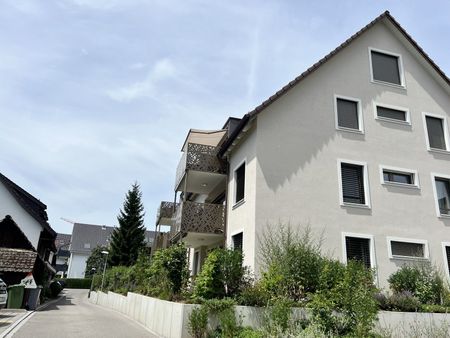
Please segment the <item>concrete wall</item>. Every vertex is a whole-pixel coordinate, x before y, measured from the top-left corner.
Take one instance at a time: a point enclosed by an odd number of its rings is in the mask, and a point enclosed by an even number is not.
[[[85,274],[86,264],[86,262],[89,257],[88,255],[75,253],[71,253],[70,260],[69,258],[68,273],[68,278],[84,278]]]
[[[344,261],[342,236],[344,232],[373,236],[374,252],[372,259],[376,267],[380,286],[385,287],[388,276],[409,261],[389,258],[387,236],[407,238],[428,241],[430,259],[438,266],[444,267],[443,242],[450,242],[450,219],[437,217],[431,172],[450,175],[450,153],[428,152],[422,112],[428,112],[448,117],[450,113],[450,95],[423,66],[411,50],[396,37],[384,23],[379,23],[264,110],[257,116],[257,128],[231,155],[230,170],[245,157],[251,166],[246,174],[245,204],[233,209],[233,183],[230,177],[227,239],[230,244],[230,234],[240,227],[249,231],[244,234],[244,253],[247,261],[258,273],[258,241],[254,242],[263,232],[266,226],[276,227],[280,222],[298,226],[310,225],[317,235],[324,233],[323,250],[327,253]],[[371,208],[341,207],[337,165],[338,159],[367,162]],[[402,88],[370,82],[369,46],[402,55],[406,86]],[[335,124],[334,95],[339,95],[361,99],[364,134],[337,130]],[[380,181],[380,165],[417,170],[421,188],[415,189],[383,185]],[[411,125],[403,125],[375,119],[374,102],[408,108],[411,116]]]
[[[178,303],[161,300],[133,293],[129,293],[125,296],[111,292],[107,293],[99,292],[91,292],[90,302],[117,311],[142,324],[152,332],[162,337],[169,338],[187,338],[191,337],[188,331],[189,313],[199,305]],[[438,328],[444,325],[450,325],[450,314],[390,312],[386,311],[380,311],[378,315],[378,321],[375,328],[379,331],[384,331],[388,330],[392,333],[392,337],[425,336],[425,334],[431,327]],[[262,324],[264,309],[260,308],[244,306],[236,306],[236,315],[242,319],[242,325],[257,328],[261,328]],[[294,318],[300,318],[305,316],[305,310],[297,308],[292,310]],[[418,335],[417,332],[422,332],[422,335]]]
[[[23,209],[9,192],[4,185],[0,183],[0,220],[3,220],[6,215],[10,215],[34,247],[36,249],[37,249],[41,231],[43,230],[41,225],[27,212]]]

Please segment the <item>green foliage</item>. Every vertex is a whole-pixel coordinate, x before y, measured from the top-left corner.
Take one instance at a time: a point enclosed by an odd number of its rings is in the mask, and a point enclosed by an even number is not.
[[[243,288],[241,292],[237,298],[239,305],[252,306],[262,307],[267,306],[270,299],[269,296],[262,287],[260,283],[256,282],[255,284],[250,284]]]
[[[424,304],[441,304],[446,292],[443,280],[438,271],[429,263],[423,263],[423,264],[411,266],[404,266],[390,276],[388,280],[390,287],[394,293],[400,293],[406,291],[410,292]]]
[[[231,297],[237,295],[245,285],[246,270],[242,265],[243,258],[242,254],[239,250],[223,249],[215,249],[209,254],[204,263],[201,271],[195,280],[194,291],[194,297],[206,299],[216,298]]]
[[[377,303],[374,296],[376,291],[373,281],[372,271],[368,270],[361,264],[351,260],[346,266],[336,263],[328,263],[320,282],[322,286],[328,285],[327,288],[321,289],[312,295],[312,300],[309,305],[312,310],[314,320],[325,332],[364,337],[368,336],[373,327],[376,317],[378,309]]]
[[[203,303],[202,307],[206,308],[209,315],[217,320],[218,326],[212,334],[212,336],[224,338],[230,338],[237,337],[241,329],[241,319],[236,318],[236,315],[234,307],[236,303],[233,299],[227,298],[225,299],[213,299],[207,300]]]
[[[87,260],[86,263],[85,278],[92,278],[93,275],[97,273],[102,273],[105,265],[106,259],[105,255],[100,252],[104,251],[108,251],[108,248],[104,246],[97,246],[92,250],[91,254]]]
[[[66,284],[65,288],[82,289],[90,289],[91,284],[92,280],[89,278],[83,278],[85,279],[79,278],[67,278],[63,279],[60,279],[66,283]]]
[[[145,241],[144,212],[144,208],[141,201],[142,195],[138,184],[134,183],[131,188],[127,193],[123,206],[123,208],[117,218],[118,219],[119,227],[115,229],[111,236],[111,251],[109,257],[109,264],[112,266],[132,266],[136,261],[140,252],[144,250],[146,246]]]
[[[272,297],[282,296],[295,301],[301,301],[310,293],[315,292],[322,267],[323,261],[320,250],[320,242],[313,239],[309,226],[301,232],[295,231],[289,226],[278,225],[277,227],[270,227],[263,235],[261,239],[261,259],[263,270],[261,284],[264,290]]]
[[[197,308],[194,308],[191,312],[189,316],[188,329],[190,334],[195,338],[202,338],[206,337],[208,326],[208,310],[205,306],[201,306]]]
[[[265,313],[264,318],[264,327],[265,331],[272,335],[279,333],[286,333],[287,329],[288,329],[291,322],[292,308],[291,310],[292,301],[284,298],[279,298],[272,301],[268,306]]]
[[[262,331],[253,329],[249,327],[245,327],[244,329],[243,327],[239,333],[238,338],[263,338],[265,337]]]

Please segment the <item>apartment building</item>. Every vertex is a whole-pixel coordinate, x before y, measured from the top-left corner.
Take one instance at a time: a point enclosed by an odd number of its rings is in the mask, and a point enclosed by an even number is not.
[[[192,269],[196,272],[210,247],[220,244],[220,229],[224,232],[225,245],[240,248],[244,254],[244,263],[259,273],[259,240],[266,229],[289,223],[293,227],[309,226],[317,236],[322,235],[324,252],[345,262],[354,258],[375,269],[378,283],[383,288],[389,275],[405,264],[420,261],[430,261],[439,266],[449,275],[450,247],[450,145],[448,119],[450,112],[450,80],[389,13],[385,12],[252,111],[218,131],[201,135],[216,135],[218,142],[207,146],[214,161],[227,163],[226,170],[206,164],[204,151],[192,157],[193,166],[187,165],[180,168],[175,190],[181,192],[181,204],[171,204],[165,223],[173,227],[168,241],[183,240],[191,247]],[[221,208],[222,228],[212,228],[211,217],[204,217],[209,205]],[[183,229],[183,205],[189,202],[199,207],[188,214],[194,227]],[[196,132],[191,130],[183,147],[183,157],[189,158],[189,138]],[[214,236],[218,240],[214,243],[208,239]]]

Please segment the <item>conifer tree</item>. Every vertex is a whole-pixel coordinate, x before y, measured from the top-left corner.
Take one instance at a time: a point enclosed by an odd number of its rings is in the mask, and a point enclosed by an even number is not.
[[[117,217],[119,225],[114,231],[111,236],[111,245],[110,249],[109,262],[111,266],[115,266],[119,265],[126,266],[132,266],[136,261],[140,252],[146,247],[145,240],[144,213],[144,208],[141,200],[142,196],[139,185],[135,182],[127,193],[122,209]]]

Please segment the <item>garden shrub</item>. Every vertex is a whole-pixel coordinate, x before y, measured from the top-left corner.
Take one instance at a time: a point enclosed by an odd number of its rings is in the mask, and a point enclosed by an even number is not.
[[[190,334],[195,338],[205,338],[208,330],[208,309],[204,306],[199,306],[201,307],[194,308],[191,312],[189,316],[188,329]]]
[[[92,280],[89,278],[66,278],[61,280],[67,285],[64,287],[68,288],[81,289],[89,289],[91,285]]]
[[[331,333],[363,337],[368,336],[374,325],[378,309],[377,303],[375,299],[376,288],[373,283],[373,276],[372,271],[366,268],[360,262],[351,261],[345,266],[340,263],[330,263],[326,264],[329,268],[324,270],[325,277],[320,278],[322,284],[325,281],[331,287],[318,290],[315,294],[312,295],[312,300],[309,305],[312,310],[314,321],[327,333]],[[335,280],[329,276],[335,276]]]
[[[405,265],[389,277],[388,280],[390,287],[394,293],[400,293],[406,291],[410,292],[424,304],[441,304],[445,297],[446,291],[444,285],[443,279],[438,271],[429,263],[424,262],[424,263],[411,266]]]
[[[322,267],[323,261],[320,250],[320,241],[316,241],[312,236],[309,227],[305,228],[302,232],[295,231],[289,226],[278,225],[275,229],[269,228],[265,231],[261,239],[261,252],[260,257],[263,269],[261,284],[263,288],[270,296],[275,298],[280,296],[288,298],[294,301],[303,301],[307,294],[315,292]]]
[[[251,283],[247,286],[243,288],[241,292],[237,298],[239,304],[246,306],[253,306],[262,307],[267,306],[269,300],[269,296],[265,290],[264,291],[260,283],[256,282],[255,284],[251,284]]]
[[[194,298],[208,299],[217,298],[232,297],[238,295],[240,291],[246,285],[247,269],[242,266],[243,258],[241,251],[237,250],[219,248],[212,251],[207,257],[204,263],[201,271],[195,279],[193,294]]]
[[[291,310],[292,301],[285,298],[278,298],[271,301],[268,305],[265,312],[263,326],[265,331],[272,335],[279,333],[285,333],[291,323],[291,318],[292,308]]]
[[[421,305],[420,300],[413,295],[410,291],[403,291],[401,292],[397,292],[391,295],[388,299],[388,306],[389,310],[408,312],[414,312],[418,311]]]

